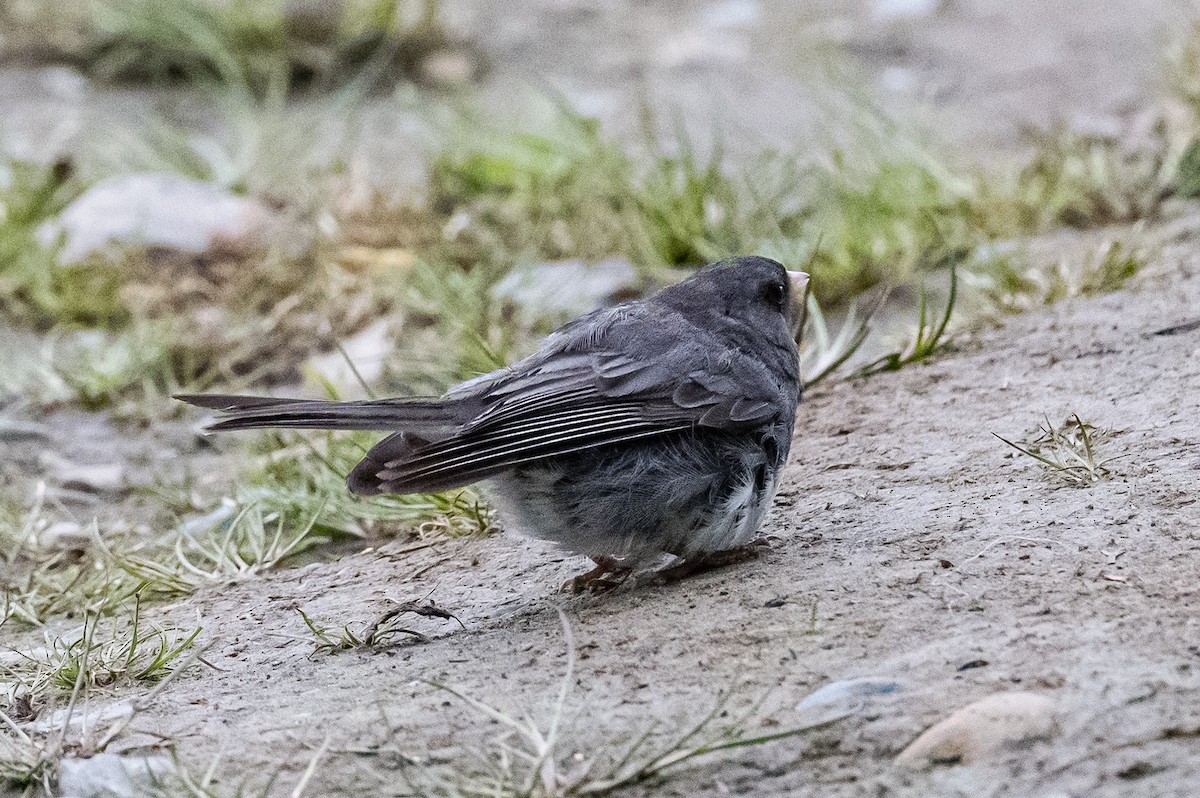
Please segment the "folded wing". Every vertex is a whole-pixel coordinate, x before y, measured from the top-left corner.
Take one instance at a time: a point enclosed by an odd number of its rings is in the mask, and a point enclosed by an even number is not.
[[[642,361],[617,352],[591,352],[578,357],[556,357],[543,368],[528,369],[489,386],[483,410],[456,434],[437,441],[424,441],[402,432],[379,443],[349,476],[351,489],[359,493],[406,493],[439,491],[476,482],[516,466],[596,448],[702,429],[731,429],[770,421],[778,412],[769,380],[739,380],[697,369],[687,374],[673,374],[662,364],[671,358]]]

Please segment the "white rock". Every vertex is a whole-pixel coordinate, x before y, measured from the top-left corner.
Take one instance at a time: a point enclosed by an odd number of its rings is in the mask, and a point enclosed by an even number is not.
[[[623,291],[631,289],[637,283],[637,273],[629,262],[618,257],[593,264],[586,264],[580,260],[541,263],[531,267],[516,270],[499,281],[492,290],[495,300],[513,302],[534,317],[563,316],[576,316],[612,301]]]
[[[761,17],[761,6],[759,0],[722,0],[702,8],[699,14],[700,23],[705,27],[715,29],[720,29],[746,27],[757,23]]]
[[[44,455],[42,461],[56,481],[64,487],[92,493],[117,493],[125,489],[125,467],[120,463],[90,464],[80,464],[66,461],[55,455]]]
[[[60,521],[50,525],[38,535],[38,543],[46,549],[68,551],[78,551],[85,550],[91,545],[91,533],[78,523],[67,521]]]
[[[354,375],[347,358],[365,381],[369,383],[381,378],[385,357],[392,352],[395,347],[393,328],[388,320],[381,320],[341,344],[346,356],[337,351],[313,357],[306,364],[307,368],[336,385],[357,389],[359,385],[358,378]]]
[[[904,20],[930,16],[941,10],[943,0],[875,0],[872,11],[872,18],[877,21],[883,21]]]
[[[891,93],[902,94],[913,93],[920,88],[920,79],[914,70],[906,67],[893,66],[885,69],[879,74],[879,82],[882,89]]]
[[[191,518],[183,523],[179,529],[180,534],[193,538],[210,531],[236,515],[238,506],[231,500],[226,498],[218,508],[204,515]]]
[[[970,764],[980,762],[1002,753],[1028,747],[1035,742],[1049,739],[1058,732],[1053,700],[1045,696],[1027,692],[1009,692],[993,695],[963,707],[927,729],[895,758],[898,765],[919,768],[942,764]]]
[[[899,682],[891,679],[876,677],[866,677],[838,681],[827,684],[805,697],[795,708],[800,715],[804,723],[816,725],[857,713],[865,708],[876,698],[893,693],[900,688]]]
[[[77,263],[93,253],[102,252],[110,247],[159,246],[190,252],[205,252],[218,245],[238,251],[251,251],[268,243],[278,222],[267,208],[254,200],[233,195],[216,186],[167,174],[137,174],[110,178],[97,183],[69,205],[57,219],[45,223],[39,230],[39,239],[48,245],[63,237],[60,259],[65,263]]]
[[[106,725],[133,717],[135,710],[131,701],[119,701],[93,711],[90,706],[61,709],[44,718],[40,718],[26,725],[32,730],[38,732],[58,731],[66,727],[71,730],[87,728],[94,729],[99,725]],[[45,655],[49,652],[39,652]]]
[[[86,758],[64,758],[59,765],[59,794],[65,798],[120,798],[146,795],[173,767],[170,758],[163,756],[139,757],[102,753]]]
[[[1068,122],[1068,128],[1071,133],[1081,136],[1105,141],[1114,142],[1119,141],[1126,131],[1126,124],[1122,118],[1114,114],[1105,114],[1081,111],[1072,114]]]

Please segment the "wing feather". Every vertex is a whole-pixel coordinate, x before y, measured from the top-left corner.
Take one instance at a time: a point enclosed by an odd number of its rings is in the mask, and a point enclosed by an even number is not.
[[[515,466],[581,452],[593,448],[685,432],[696,428],[731,429],[772,419],[781,403],[773,400],[780,389],[759,371],[744,364],[716,363],[707,350],[690,344],[687,357],[639,357],[637,353],[615,350],[547,353],[547,359],[479,381],[482,411],[464,423],[456,434],[415,446],[411,439],[384,440],[355,470],[350,480],[359,492],[403,493],[442,490],[482,480]],[[673,364],[684,369],[674,371],[663,364]]]

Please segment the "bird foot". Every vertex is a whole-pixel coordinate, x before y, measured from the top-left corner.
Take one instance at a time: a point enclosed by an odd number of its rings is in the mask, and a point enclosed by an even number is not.
[[[586,591],[595,594],[608,592],[620,586],[629,577],[633,569],[629,566],[622,565],[618,559],[606,557],[592,558],[597,566],[590,571],[567,580],[562,585],[561,592],[568,593],[580,594]]]
[[[757,558],[762,550],[771,548],[765,541],[753,541],[743,546],[714,552],[690,559],[657,571],[653,576],[653,584],[666,584],[680,580],[696,574]]]

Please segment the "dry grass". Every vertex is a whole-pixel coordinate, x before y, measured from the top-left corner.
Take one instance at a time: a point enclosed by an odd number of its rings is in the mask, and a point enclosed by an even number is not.
[[[1107,436],[1106,432],[1082,421],[1077,414],[1072,414],[1059,426],[1052,425],[1048,417],[1039,428],[1039,434],[1027,443],[1017,444],[995,433],[997,438],[1024,455],[1031,458],[1046,468],[1051,476],[1063,484],[1076,487],[1090,486],[1110,476],[1111,472],[1107,465],[1112,460],[1099,458],[1095,447]]]
[[[551,717],[542,725],[526,713],[510,713],[444,684],[433,685],[458,699],[480,717],[499,725],[504,731],[484,749],[468,751],[465,759],[446,768],[422,763],[420,757],[403,757],[413,764],[404,770],[411,796],[455,798],[490,796],[497,798],[561,798],[610,795],[628,787],[656,779],[669,778],[672,772],[700,758],[726,751],[751,748],[794,737],[837,722],[845,716],[826,717],[819,724],[777,731],[750,731],[763,723],[760,702],[737,714],[730,710],[731,690],[720,695],[711,710],[695,720],[681,724],[681,731],[661,732],[653,726],[637,734],[623,751],[597,751],[589,755],[582,754],[563,737],[562,727],[575,675],[575,647],[570,625],[564,614],[562,620],[567,649],[566,671],[558,691]]]

